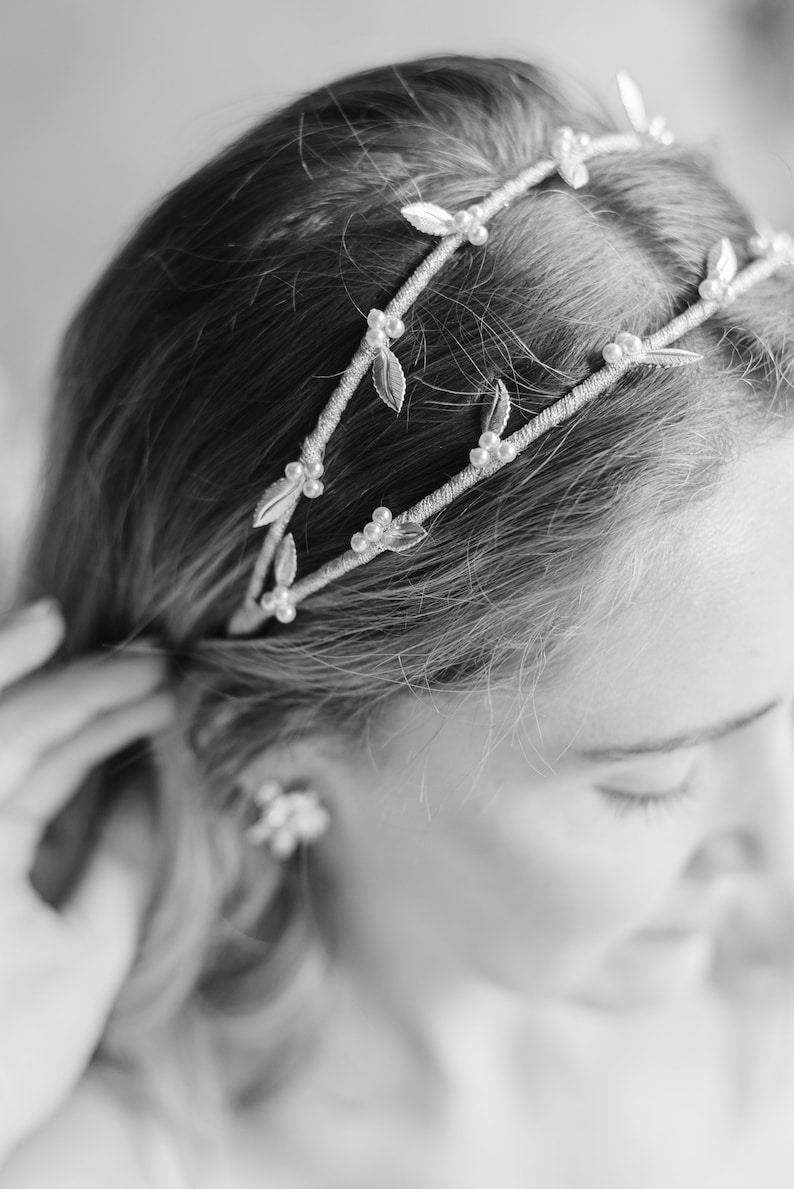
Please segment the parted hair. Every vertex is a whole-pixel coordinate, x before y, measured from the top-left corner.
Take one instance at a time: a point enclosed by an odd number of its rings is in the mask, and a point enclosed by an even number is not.
[[[305,601],[290,626],[271,621],[252,639],[226,639],[225,624],[242,599],[259,540],[250,519],[258,495],[294,457],[360,340],[367,310],[384,306],[432,245],[400,216],[401,205],[422,199],[455,210],[475,202],[543,153],[560,124],[598,136],[615,126],[603,108],[531,65],[513,60],[441,57],[367,71],[321,88],[258,124],[167,195],[144,220],[89,293],[66,335],[59,366],[43,502],[28,569],[29,592],[56,595],[68,618],[67,657],[152,634],[170,657],[182,697],[182,722],[159,756],[162,868],[138,958],[104,1039],[107,1054],[142,1068],[187,1021],[206,1028],[228,1068],[245,1069],[231,1091],[241,1100],[269,1092],[290,1066],[333,958],[334,872],[324,869],[321,854],[279,867],[244,841],[243,815],[232,793],[240,768],[276,740],[320,730],[360,737],[394,697],[459,695],[564,676],[565,645],[590,615],[649,574],[669,516],[709,492],[744,442],[784,427],[791,374],[791,280],[779,275],[756,287],[679,344],[704,355],[701,365],[678,370],[631,369],[611,391],[442,512],[421,546],[403,555],[385,554]],[[479,436],[483,395],[501,378],[513,398],[510,432],[598,367],[602,346],[622,330],[646,336],[694,301],[708,250],[723,235],[734,241],[741,263],[753,222],[699,151],[650,144],[639,151],[592,161],[590,184],[575,192],[555,176],[494,219],[488,244],[460,250],[411,310],[396,349],[409,380],[405,407],[398,418],[364,381],[327,449],[324,496],[301,504],[291,524],[303,568],[313,569],[344,549],[378,504],[399,512],[462,469]]]

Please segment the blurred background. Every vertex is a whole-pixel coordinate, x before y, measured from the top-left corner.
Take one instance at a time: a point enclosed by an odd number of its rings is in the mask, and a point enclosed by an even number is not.
[[[709,145],[726,177],[755,211],[781,229],[794,227],[794,0],[249,0],[0,0],[0,139],[3,161],[0,214],[0,609],[10,601],[35,493],[54,351],[69,314],[115,247],[159,194],[262,113],[346,71],[441,51],[522,56],[550,65],[586,82],[617,111],[613,75],[624,68],[640,83],[651,114],[662,112],[679,139]]]

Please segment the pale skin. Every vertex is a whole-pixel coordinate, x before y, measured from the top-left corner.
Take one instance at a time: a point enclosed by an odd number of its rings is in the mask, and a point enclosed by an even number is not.
[[[63,637],[64,623],[56,605],[31,606],[0,625],[0,1054],[0,1162],[24,1137],[41,1126],[75,1088],[101,1034],[107,1016],[132,961],[149,892],[153,836],[152,808],[141,791],[131,787],[106,817],[94,855],[66,903],[57,911],[39,897],[28,879],[47,824],[70,799],[94,767],[130,743],[167,728],[173,712],[172,696],[162,688],[166,670],[160,658],[133,654],[96,657],[43,673],[36,671],[52,657]]]
[[[238,1121],[233,1136],[235,1187],[276,1184],[282,1189],[430,1188],[577,1189],[584,1185],[651,1189],[790,1185],[794,1154],[785,1120],[794,1105],[794,1080],[784,1078],[750,1102],[737,1099],[734,1066],[737,1013],[710,990],[706,975],[749,918],[764,916],[779,948],[790,947],[794,853],[794,441],[790,436],[744,452],[714,495],[675,519],[663,568],[574,643],[563,683],[540,689],[515,728],[515,703],[484,699],[434,706],[407,699],[394,705],[360,753],[334,740],[316,740],[263,755],[247,775],[312,784],[328,802],[334,827],[319,845],[340,876],[342,953],[317,1054],[270,1106]],[[659,753],[600,760],[582,753],[658,742],[697,732],[715,736]],[[733,973],[747,999],[770,973],[763,952]]]

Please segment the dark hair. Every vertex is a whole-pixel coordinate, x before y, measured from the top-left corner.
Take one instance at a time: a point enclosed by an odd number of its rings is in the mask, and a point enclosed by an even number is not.
[[[431,246],[398,213],[404,203],[421,199],[455,210],[477,201],[542,153],[560,124],[597,135],[613,128],[604,111],[568,98],[553,78],[520,61],[443,57],[365,72],[321,89],[259,124],[164,198],[110,265],[70,327],[62,354],[46,492],[30,568],[30,586],[60,598],[69,621],[69,654],[154,631],[179,660],[196,784],[176,792],[169,868],[132,983],[149,984],[159,1027],[200,994],[203,1009],[221,1014],[230,1002],[260,1013],[291,985],[308,951],[319,952],[295,873],[264,879],[262,857],[246,855],[240,822],[225,796],[240,765],[285,731],[361,730],[390,698],[413,690],[458,693],[549,672],[602,594],[625,578],[627,559],[639,581],[668,513],[707,492],[745,437],[781,427],[790,372],[789,281],[779,276],[758,286],[681,343],[706,357],[696,369],[632,371],[610,392],[439,515],[422,547],[403,555],[386,554],[307,600],[293,625],[270,623],[257,639],[226,640],[223,627],[242,599],[260,536],[249,528],[255,499],[294,457],[358,344],[367,310],[383,307]],[[726,235],[740,252],[753,229],[746,213],[697,152],[649,144],[638,152],[592,161],[590,183],[579,192],[552,178],[494,220],[486,248],[463,248],[411,310],[397,350],[409,379],[406,406],[399,419],[362,383],[326,454],[326,493],[299,506],[292,526],[306,570],[339,553],[380,503],[399,512],[462,469],[479,434],[482,391],[501,376],[514,398],[511,431],[594,370],[604,344],[622,330],[648,335],[695,299],[708,249]],[[240,943],[241,933],[267,940],[259,949]]]

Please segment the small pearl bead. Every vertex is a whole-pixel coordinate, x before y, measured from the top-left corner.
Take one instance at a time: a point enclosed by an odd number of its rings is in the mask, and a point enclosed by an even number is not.
[[[306,473],[303,464],[297,461],[294,461],[287,464],[285,468],[285,476],[291,480],[296,480],[303,479]]]
[[[469,454],[470,463],[479,469],[486,466],[490,460],[490,456],[489,451],[480,447],[478,447],[471,450]]]
[[[290,597],[288,587],[277,585],[272,590],[271,595],[273,600],[276,605],[285,605],[289,603]]]
[[[392,513],[386,506],[379,506],[374,511],[372,515],[372,520],[376,523],[386,528],[392,521]]]
[[[611,342],[606,344],[602,352],[603,359],[609,364],[614,364],[620,361],[623,357],[624,353],[622,347],[615,342]]]
[[[505,462],[509,462],[515,459],[517,452],[516,448],[511,442],[501,442],[497,450],[497,456],[500,461]]]
[[[478,440],[478,445],[487,451],[498,447],[500,440],[499,435],[492,431],[484,431],[480,436]]]
[[[471,217],[472,221],[476,223],[480,223],[484,216],[484,212],[483,207],[479,204],[474,204],[468,208],[468,213]]]
[[[393,339],[401,336],[405,330],[404,322],[398,316],[392,316],[387,319],[384,327],[386,334]]]
[[[363,533],[357,532],[351,537],[350,544],[352,550],[358,553],[364,552],[368,547],[369,543]]]
[[[283,787],[279,781],[270,777],[262,782],[252,796],[253,803],[260,808],[267,808],[270,803],[283,794]]]
[[[314,478],[310,478],[303,484],[303,494],[310,499],[315,499],[322,495],[324,490],[324,485],[321,480]]]
[[[698,289],[699,295],[706,300],[711,300],[716,301],[720,300],[722,292],[722,285],[718,281],[711,279],[706,279],[699,284]]]
[[[306,463],[305,466],[306,475],[310,478],[319,478],[324,472],[324,464],[318,460]]]
[[[374,308],[369,311],[367,318],[367,322],[370,328],[381,329],[385,326],[386,320],[386,315],[380,310]]]
[[[296,608],[290,604],[285,605],[281,605],[276,608],[275,615],[276,619],[282,623],[291,623],[296,617]]]
[[[483,224],[476,224],[468,231],[467,238],[470,243],[475,246],[482,246],[488,240],[489,234],[488,230]]]
[[[297,843],[289,831],[283,831],[276,834],[270,839],[268,844],[272,854],[275,858],[283,860],[290,858],[296,849]]]
[[[363,535],[369,543],[377,542],[382,536],[384,531],[383,526],[371,520],[364,526]]]
[[[748,241],[748,248],[751,253],[756,256],[764,255],[767,247],[767,244],[763,237],[759,235],[752,235]]]
[[[720,298],[719,299],[722,304],[732,304],[736,299],[736,294],[732,286],[728,284],[723,287]]]
[[[642,350],[642,341],[639,336],[628,332],[621,332],[616,337],[616,342],[627,354],[636,354]]]
[[[367,331],[365,338],[368,345],[374,349],[378,349],[387,345],[388,339],[386,332],[382,329],[376,328],[372,328]]]
[[[580,133],[574,137],[574,145],[577,150],[582,151],[586,150],[589,146],[591,142],[591,138],[589,134],[585,133]]]
[[[555,156],[565,156],[569,154],[573,146],[573,130],[567,126],[562,126],[555,134],[552,141],[552,154]]]
[[[272,596],[272,593],[268,592],[267,594],[263,595],[259,601],[259,604],[262,609],[267,612],[273,612],[276,606],[275,601]]]
[[[471,213],[466,210],[457,211],[453,218],[453,225],[456,231],[463,233],[467,231],[471,225],[473,221]]]

